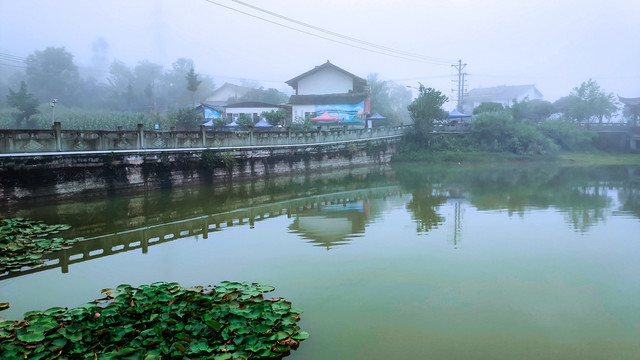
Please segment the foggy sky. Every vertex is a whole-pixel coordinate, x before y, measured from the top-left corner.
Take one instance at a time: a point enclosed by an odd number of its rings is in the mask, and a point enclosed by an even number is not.
[[[0,0],[0,52],[23,57],[49,46],[64,47],[74,55],[76,64],[85,66],[96,60],[91,48],[101,36],[108,45],[106,56],[134,66],[140,61],[147,60],[169,67],[179,57],[193,58],[197,72],[214,76],[217,87],[226,81],[240,83],[240,78],[259,81],[264,87],[287,88],[285,81],[329,60],[334,64],[361,77],[377,72],[381,80],[393,80],[404,85],[417,86],[418,80],[452,97],[454,69],[450,65],[461,59],[466,65],[468,89],[501,85],[536,84],[546,99],[552,102],[591,77],[605,90],[626,97],[640,97],[640,20],[640,0],[538,0],[524,1],[502,0],[381,1],[347,0],[305,1],[294,0],[244,1],[261,8],[348,36],[393,48],[447,60],[441,64],[417,62],[378,54],[314,37],[240,14],[202,0],[57,0]],[[247,8],[228,0],[214,0],[222,4],[297,28],[301,27]]]

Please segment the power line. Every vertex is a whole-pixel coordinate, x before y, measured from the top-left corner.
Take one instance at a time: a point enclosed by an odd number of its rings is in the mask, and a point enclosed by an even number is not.
[[[0,66],[5,66],[19,68],[26,68],[26,66],[17,65],[13,64],[0,63]]]
[[[330,38],[303,30],[296,28],[271,20],[236,9],[216,2],[211,0],[203,0],[210,3],[245,15],[262,20],[266,22],[309,35],[348,46],[371,52],[393,57],[400,58],[406,60],[427,63],[442,65],[442,63],[438,62],[400,56],[386,52],[376,50],[367,48]]]
[[[439,62],[449,64],[454,60],[426,56],[419,54],[396,49],[362,40],[338,33],[294,19],[285,16],[250,4],[237,0],[230,0],[239,4],[253,9],[306,27],[334,36],[372,47],[401,55],[413,57],[432,62]]]

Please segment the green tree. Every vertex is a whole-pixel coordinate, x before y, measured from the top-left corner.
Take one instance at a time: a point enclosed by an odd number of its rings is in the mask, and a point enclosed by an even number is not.
[[[607,93],[601,89],[596,81],[590,79],[584,82],[578,87],[574,88],[568,96],[560,99],[554,103],[554,107],[560,112],[574,121],[580,123],[591,123],[597,121],[602,124],[604,118],[610,118],[618,109],[615,102],[613,93]]]
[[[476,116],[471,124],[470,137],[476,149],[480,151],[501,152],[509,152],[522,155],[541,155],[555,152],[558,148],[549,138],[545,137],[538,127],[532,124],[524,122],[517,122],[513,120],[510,112],[506,110],[501,112],[484,113]]]
[[[201,120],[200,114],[193,108],[181,108],[176,111],[169,114],[169,119],[171,123],[175,124],[176,128],[182,130],[196,130],[200,124]]]
[[[480,105],[473,109],[473,115],[477,115],[482,113],[491,112],[498,112],[504,110],[504,106],[502,104],[493,102],[482,102]]]
[[[286,117],[286,112],[282,109],[278,109],[280,110],[273,110],[268,112],[264,112],[262,115],[264,116],[268,123],[274,126],[282,125],[283,124]]]
[[[244,114],[240,114],[236,120],[236,122],[241,128],[246,129],[253,127],[254,123],[250,115]]]
[[[512,116],[515,121],[526,121],[534,123],[539,123],[549,117],[554,111],[554,106],[550,102],[539,99],[530,100],[526,99],[520,102],[514,101],[514,103],[511,107]]]
[[[195,107],[195,93],[202,82],[202,81],[198,79],[198,75],[194,72],[194,67],[192,66],[185,76],[185,78],[187,81],[187,90],[191,92],[191,94],[192,106]]]
[[[9,88],[9,95],[6,96],[8,106],[17,108],[19,112],[13,113],[16,123],[16,127],[20,128],[24,122],[26,128],[33,128],[34,126],[31,121],[31,117],[39,112],[37,108],[40,102],[33,94],[27,92],[27,86],[25,82],[21,80],[20,90],[15,92]]]
[[[49,101],[54,98],[63,99],[65,104],[78,104],[77,91],[80,85],[80,78],[77,66],[73,63],[73,55],[66,51],[64,47],[57,48],[53,47],[49,47],[42,51],[35,51],[35,53],[27,57],[27,65],[25,70],[27,78],[27,83],[34,92],[35,96],[42,101]]]
[[[261,87],[250,91],[238,99],[234,102],[244,102],[251,101],[262,102],[272,104],[279,104],[286,103],[288,99],[287,95],[273,88],[263,89],[265,88]]]
[[[433,121],[445,119],[449,114],[441,107],[447,102],[448,98],[439,91],[429,87],[426,87],[422,84],[420,84],[419,91],[419,96],[407,107],[413,122],[413,134],[423,138],[429,138],[433,130]]]
[[[412,95],[411,91],[404,86],[395,83],[391,81],[382,81],[378,79],[378,73],[373,73],[368,75],[367,82],[370,88],[371,108],[372,113],[378,112],[389,119],[391,123],[403,123],[408,122],[410,118],[407,108],[411,101]]]

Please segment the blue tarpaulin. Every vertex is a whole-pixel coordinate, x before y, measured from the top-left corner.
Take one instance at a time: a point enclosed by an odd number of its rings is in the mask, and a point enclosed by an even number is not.
[[[468,118],[472,116],[460,112],[456,109],[455,109],[451,111],[450,110],[448,118],[453,119],[464,118]]]

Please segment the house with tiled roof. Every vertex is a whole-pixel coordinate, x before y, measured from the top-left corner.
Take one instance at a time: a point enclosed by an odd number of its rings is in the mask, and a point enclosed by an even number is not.
[[[223,85],[216,89],[202,102],[213,106],[222,106],[227,105],[228,100],[231,98],[239,99],[250,91],[255,90],[254,88],[246,87],[229,83],[224,83]]]
[[[291,96],[288,103],[291,107],[291,121],[296,122],[302,122],[306,119],[310,119],[327,112],[334,117],[339,118],[341,122],[350,123],[366,118],[366,114],[370,113],[370,98],[366,80],[351,73],[327,61],[327,62],[289,80],[285,82],[294,89],[295,94]],[[365,121],[361,121],[363,126]]]
[[[499,103],[506,107],[513,105],[514,101],[521,102],[526,99],[531,100],[544,98],[542,94],[534,85],[517,85],[511,86],[503,85],[489,88],[478,88],[470,90],[469,92],[465,94],[463,102],[463,113],[470,114],[472,113],[474,108],[485,102]]]

